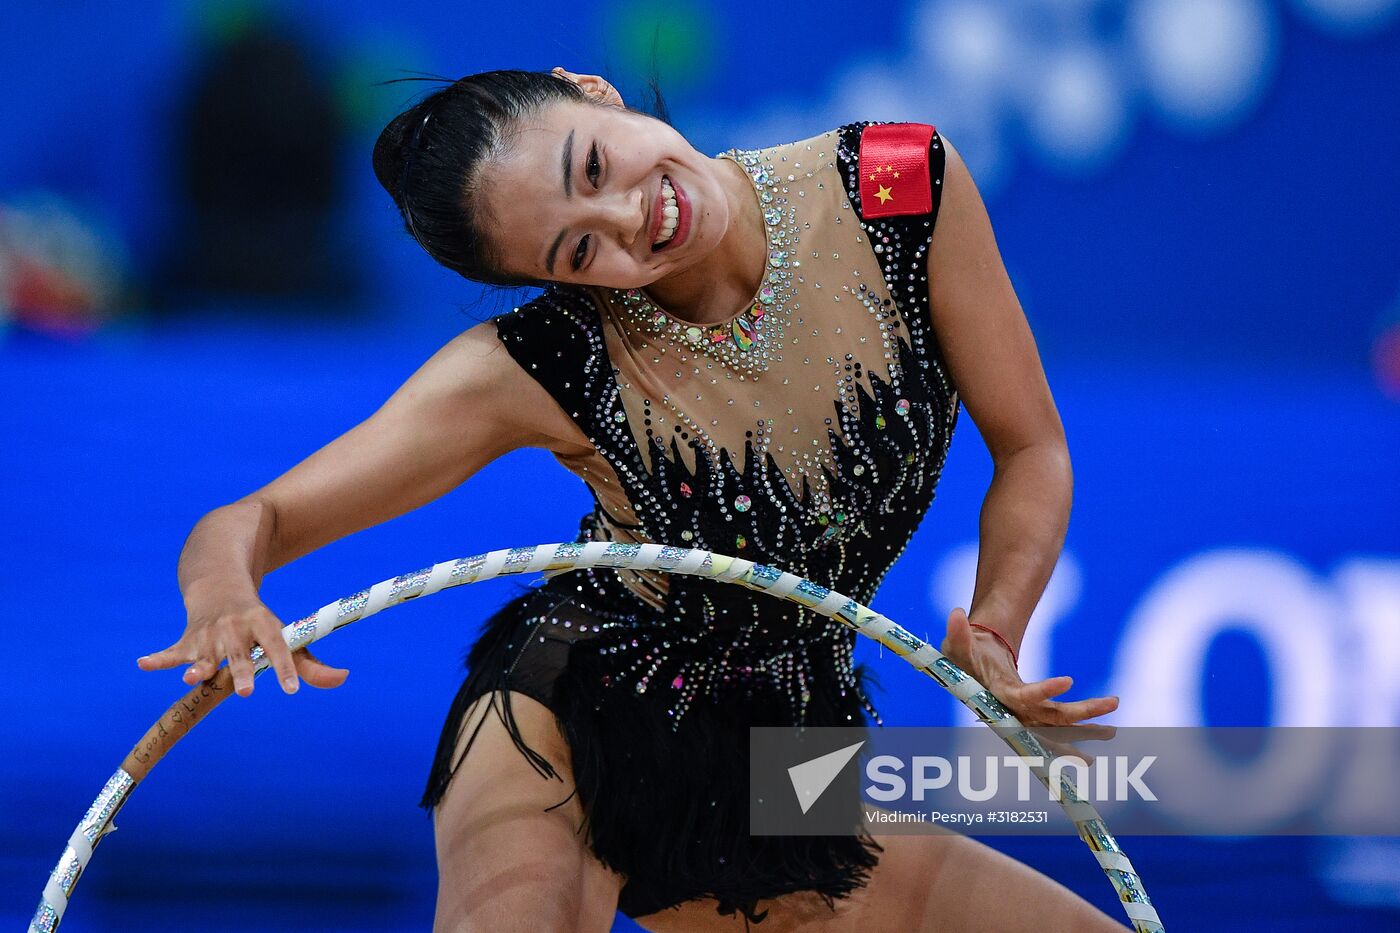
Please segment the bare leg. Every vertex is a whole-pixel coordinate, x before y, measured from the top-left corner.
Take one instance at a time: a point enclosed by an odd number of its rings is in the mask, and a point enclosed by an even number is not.
[[[1122,933],[1125,927],[1052,878],[976,840],[954,834],[940,835],[877,836],[891,862],[889,873],[869,886],[875,895],[863,905],[869,928],[882,930],[891,919],[905,919],[898,900],[915,901],[920,912],[901,928],[929,933],[989,931],[1066,931],[1072,933]],[[1088,858],[1083,860],[1085,869],[1098,871]],[[1066,846],[1078,845],[1077,840],[1066,839]]]
[[[758,904],[771,912],[758,929],[765,933],[863,933],[867,931],[918,931],[922,933],[1031,933],[1121,933],[1126,928],[1051,878],[975,840],[952,834],[926,835],[874,835],[885,850],[866,887],[846,899],[837,900],[834,914],[817,895],[805,891]],[[743,933],[744,919],[719,916],[712,899],[703,899],[639,918],[638,923],[654,933]]]
[[[527,743],[549,759],[564,781],[543,777],[521,756],[486,695],[476,701],[465,714],[458,746],[481,725],[469,753],[434,812],[439,884],[434,933],[524,933],[606,933],[613,923],[622,878],[605,868],[589,850],[585,835],[576,832],[584,816],[577,796],[552,810],[545,810],[567,797],[574,788],[567,745],[551,711],[523,694],[511,693],[512,710]]]

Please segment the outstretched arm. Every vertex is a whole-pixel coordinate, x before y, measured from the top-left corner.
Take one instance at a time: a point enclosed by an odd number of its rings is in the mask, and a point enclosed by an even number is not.
[[[1059,677],[1024,685],[1016,671],[1011,652],[1018,650],[1032,611],[1043,593],[1063,544],[1072,498],[1072,472],[1064,432],[1032,335],[999,252],[985,206],[961,157],[943,136],[946,158],[941,205],[929,257],[929,290],[935,329],[963,405],[977,426],[994,461],[994,474],[982,507],[976,584],[970,614],[956,608],[950,617],[943,651],[990,688],[1026,723],[1060,725],[1108,713],[1118,705],[1115,697],[1060,703],[1050,699],[1070,688],[1070,677]]]
[[[437,352],[394,393],[376,413],[265,486],[204,516],[189,534],[177,568],[188,616],[187,632],[173,646],[137,660],[145,671],[189,664],[184,680],[192,684],[213,675],[224,658],[228,658],[238,694],[252,693],[251,645],[262,645],[288,693],[296,689],[298,673],[314,686],[337,686],[346,672],[333,670],[300,652],[294,660],[278,633],[281,623],[259,600],[258,591],[263,575],[331,542],[417,508],[455,488],[489,462],[517,447],[536,446],[567,452],[587,441],[546,391],[517,365],[496,336],[494,323],[489,320],[464,332]]]

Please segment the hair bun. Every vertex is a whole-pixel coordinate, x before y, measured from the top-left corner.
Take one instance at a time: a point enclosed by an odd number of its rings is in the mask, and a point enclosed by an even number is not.
[[[422,104],[399,114],[388,123],[380,134],[373,148],[372,165],[377,179],[397,205],[401,203],[400,181],[405,155],[404,151],[405,139],[411,128],[422,119]]]

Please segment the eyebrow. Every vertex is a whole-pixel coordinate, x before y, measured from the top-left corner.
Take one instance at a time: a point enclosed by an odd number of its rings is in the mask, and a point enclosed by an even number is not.
[[[556,254],[565,236],[565,231],[561,230],[558,235],[550,246],[546,261],[546,267],[551,276],[554,272],[554,267]]]
[[[562,153],[562,164],[563,186],[567,197],[571,197],[572,192],[571,187],[571,167],[574,132],[572,128],[565,142]]]
[[[571,198],[572,194],[571,169],[574,132],[572,128],[564,143],[561,160],[563,185],[566,196]],[[553,275],[556,255],[566,233],[562,229],[549,248],[546,260],[546,267],[549,274]]]

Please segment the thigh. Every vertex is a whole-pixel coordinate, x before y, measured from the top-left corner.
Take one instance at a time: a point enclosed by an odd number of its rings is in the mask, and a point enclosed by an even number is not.
[[[1120,933],[1125,927],[1052,878],[976,840],[950,832],[923,835],[875,835],[886,851],[858,905],[862,925],[875,929],[895,928],[933,933],[1000,933],[1006,931],[1073,931],[1077,933]],[[1065,838],[1066,847],[1080,845],[1075,839]],[[1086,869],[1092,864],[1089,858],[1083,859]]]
[[[834,910],[813,892],[799,892],[759,903],[759,909],[770,911],[763,924],[765,933],[861,933],[872,930],[896,930],[923,933],[991,933],[1063,931],[1078,933],[1121,933],[1123,926],[1051,878],[977,841],[946,831],[928,835],[873,835],[884,849],[868,883],[847,898],[834,900]],[[746,930],[743,919],[718,915],[713,899],[702,899],[636,919],[650,933],[736,933]]]
[[[527,743],[550,760],[562,779],[544,777],[527,762],[513,743],[498,714],[501,694],[486,694],[473,703],[463,718],[457,751],[475,733],[470,750],[433,814],[439,877],[435,933],[534,931],[604,933],[611,928],[623,879],[603,866],[588,848],[582,808],[574,791],[569,749],[552,712],[539,702],[520,693],[510,693],[512,712]]]

